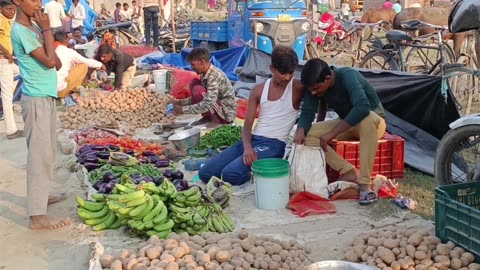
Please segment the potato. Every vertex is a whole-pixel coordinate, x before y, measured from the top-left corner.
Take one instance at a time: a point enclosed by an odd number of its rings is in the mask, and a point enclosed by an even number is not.
[[[388,249],[383,247],[379,247],[377,251],[378,252],[378,256],[382,259],[382,261],[389,265],[395,260],[395,256],[393,252],[392,251]]]
[[[414,246],[409,244],[410,245],[408,245],[405,247],[407,255],[413,258],[415,257],[415,254],[416,250]]]
[[[452,258],[450,263],[450,267],[455,270],[460,269],[462,267],[462,263],[460,259],[458,258]]]
[[[365,245],[365,240],[361,237],[355,237],[353,240],[353,241],[352,245],[354,246]]]
[[[369,238],[367,242],[368,246],[372,246],[377,247],[381,246],[383,244],[383,240],[382,239],[372,238],[373,237]]]
[[[462,262],[462,266],[465,267],[469,265],[470,264],[468,259],[465,257],[460,257],[460,261]]]
[[[119,260],[114,260],[110,266],[110,269],[113,270],[121,270],[123,269],[123,265],[121,261]]]
[[[115,259],[113,256],[105,254],[104,254],[100,257],[99,261],[103,268],[110,268]]]
[[[150,259],[147,257],[141,257],[137,258],[138,263],[142,263],[146,265],[147,266],[149,266],[151,263]]]
[[[407,269],[409,266],[408,262],[404,259],[400,259],[399,261],[398,259],[398,263],[400,264],[401,269]]]
[[[175,257],[165,252],[160,256],[160,260],[168,263],[169,262],[175,262]]]
[[[447,267],[451,266],[450,265],[450,260],[448,256],[442,255],[438,255],[434,258],[434,262],[437,263],[439,263]]]
[[[471,270],[480,270],[480,264],[476,263],[472,263],[468,265],[468,268]]]
[[[401,252],[399,248],[393,248],[392,251],[395,255],[399,255]]]
[[[367,253],[363,253],[365,254],[362,254],[361,259],[362,262],[367,262],[367,260],[369,256]]]
[[[436,250],[438,255],[449,255],[450,249],[446,244],[438,244]]]
[[[206,264],[208,261],[209,263],[211,258],[209,254],[205,254],[204,252],[199,251],[196,256],[196,260],[199,265],[202,266]]]
[[[469,263],[473,263],[475,261],[475,257],[470,253],[468,252],[466,252],[464,253],[460,256],[467,259]]]
[[[422,260],[427,258],[427,256],[425,252],[423,251],[419,251],[417,250],[414,255],[415,258],[419,260]]]
[[[387,265],[386,264],[382,262],[383,263],[377,263],[377,267],[380,269],[383,269],[387,267]]]
[[[422,264],[428,267],[429,266],[433,265],[433,261],[432,260],[427,258],[427,259],[422,260],[421,263]]]
[[[218,251],[215,256],[215,259],[219,262],[221,263],[230,261],[230,260],[232,257],[230,252],[228,251]]]
[[[145,253],[147,257],[151,260],[160,258],[161,252],[162,254],[163,248],[160,246],[156,246],[154,247],[148,248]]]
[[[182,257],[186,254],[188,253],[184,250],[184,248],[183,247],[177,247],[173,248],[170,252],[171,255],[177,259],[183,258]]]
[[[365,253],[366,253],[370,256],[374,255],[373,254],[376,250],[377,249],[373,246],[368,246],[365,251]]]
[[[166,265],[165,270],[179,270],[179,265],[175,262],[170,262]]]
[[[387,239],[383,242],[383,246],[386,248],[391,249],[395,248],[399,246],[400,240],[396,239]]]
[[[135,265],[138,263],[137,259],[133,258],[129,260],[127,264],[126,270],[133,270]]]
[[[138,263],[134,266],[133,270],[145,270],[147,269],[147,265],[143,263]]]
[[[415,270],[427,270],[428,267],[424,265],[420,264],[415,266]]]
[[[392,262],[391,266],[392,270],[400,270],[401,268],[401,264],[397,261],[393,261],[395,262]]]
[[[423,235],[417,232],[415,232],[408,238],[407,243],[412,245],[414,246],[418,246],[423,239]]]
[[[427,253],[429,249],[428,248],[426,245],[419,245],[416,249],[417,251],[421,251],[425,252],[425,254]]]

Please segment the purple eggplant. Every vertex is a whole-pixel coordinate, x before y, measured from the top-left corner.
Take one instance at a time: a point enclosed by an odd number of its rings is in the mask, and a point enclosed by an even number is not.
[[[177,191],[183,191],[188,189],[188,181],[187,181],[183,179],[175,179],[173,182],[173,184],[175,187]]]
[[[107,151],[110,149],[106,146],[100,145],[92,145],[92,149],[98,151]]]
[[[131,156],[135,156],[135,154],[134,150],[126,150],[125,153],[126,154]]]
[[[158,156],[148,156],[147,158],[148,162],[154,164],[160,160]]]
[[[98,192],[104,194],[106,193],[106,187],[107,183],[103,183],[103,182],[97,187],[99,187]]]
[[[163,176],[170,180],[173,179],[173,173],[170,169],[166,169],[165,171],[164,169]]]
[[[153,178],[153,182],[154,182],[156,186],[160,186],[163,182],[164,181],[164,177],[162,176],[156,176]]]
[[[78,151],[79,155],[80,154],[86,151],[91,150],[92,150],[91,146],[87,144],[86,144],[81,147],[80,148]]]
[[[96,154],[98,158],[103,159],[108,159],[110,156],[110,152],[108,151],[98,151],[100,152],[96,152],[98,153]]]
[[[96,181],[98,182],[95,182],[92,186],[94,189],[98,191],[100,189],[100,185],[104,182],[100,181]]]
[[[97,157],[87,156],[89,157],[85,158],[85,161],[89,163],[93,163],[97,164],[99,162],[99,158]]]
[[[108,146],[109,150],[115,152],[120,151],[120,147],[116,145],[111,144],[109,145]]]
[[[78,163],[83,165],[86,161],[85,162],[85,158],[80,158],[80,156],[77,160]]]
[[[155,156],[156,154],[154,152],[150,151],[146,151],[142,152],[142,155],[145,156],[150,157],[151,156]]]
[[[84,158],[90,155],[92,155],[96,156],[96,153],[99,151],[93,150],[92,149],[87,151],[86,151],[82,153],[77,157],[82,158]]]
[[[143,176],[140,178],[140,182],[146,182],[144,183],[152,182],[153,180],[151,177],[147,176]]]
[[[144,164],[148,164],[149,162],[150,161],[146,158],[137,158],[140,163]]]
[[[105,193],[110,194],[113,190],[114,186],[115,188],[115,183],[114,185],[111,181],[110,183],[107,183],[104,188],[105,188]]]
[[[102,165],[95,163],[85,162],[83,165],[87,170],[89,172],[94,170],[100,167]]]
[[[155,167],[159,168],[168,167],[170,165],[170,161],[166,159],[162,159],[164,160],[159,160],[155,163]]]
[[[112,172],[108,171],[104,173],[102,178],[103,182],[107,183],[117,179],[115,175]]]
[[[183,179],[184,177],[184,175],[182,171],[178,170],[176,170],[173,174],[173,179]]]

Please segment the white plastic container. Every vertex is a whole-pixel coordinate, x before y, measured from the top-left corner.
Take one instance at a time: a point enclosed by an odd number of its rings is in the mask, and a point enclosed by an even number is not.
[[[154,79],[156,92],[157,91],[161,93],[165,93],[166,91],[166,86],[167,70],[163,70],[159,69],[161,70],[154,70],[152,73]]]
[[[256,208],[264,210],[277,210],[284,209],[287,207],[289,200],[289,185],[290,167],[288,161],[281,159],[276,159],[272,158],[270,159],[264,159],[255,161],[252,167],[255,185],[255,192]]]

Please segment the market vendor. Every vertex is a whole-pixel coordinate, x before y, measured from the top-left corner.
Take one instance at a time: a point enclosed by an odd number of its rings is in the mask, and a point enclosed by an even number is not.
[[[130,87],[133,87],[132,82],[136,72],[137,66],[134,57],[128,54],[124,53],[119,50],[113,48],[107,44],[102,44],[98,49],[94,59],[101,61],[104,65],[100,68],[105,71],[109,74],[114,71],[115,76],[115,80],[114,87],[116,90],[123,89]],[[139,75],[145,78],[141,80],[144,82],[148,82],[148,74],[144,75]]]
[[[235,92],[231,83],[224,72],[210,63],[210,54],[208,50],[204,48],[195,48],[187,55],[187,60],[191,65],[193,70],[200,75],[200,80],[195,79],[190,83],[191,98],[171,101],[175,104],[174,111],[175,114],[202,114],[202,119],[192,124],[194,125],[204,124],[208,123],[207,127],[214,127],[223,124],[231,123],[235,119],[236,113],[236,109]]]
[[[360,72],[350,67],[335,68],[328,65],[325,61],[318,59],[310,59],[305,65],[302,71],[301,80],[304,87],[310,91],[305,91],[304,101],[294,140],[296,144],[305,144],[309,146],[321,147],[325,152],[326,161],[328,165],[342,176],[356,176],[355,168],[336,153],[329,145],[334,139],[343,140],[360,140],[360,176],[356,181],[359,185],[360,197],[359,204],[368,204],[377,201],[377,195],[371,188],[371,176],[377,150],[378,140],[384,135],[386,127],[384,110],[376,91]],[[324,121],[327,107],[336,112],[340,117],[333,120]],[[317,110],[321,121],[312,125]]]
[[[97,60],[85,58],[73,49],[68,48],[68,41],[66,33],[62,31],[54,33],[54,43],[55,51],[62,63],[62,67],[57,72],[57,89],[59,98],[65,98],[69,93],[82,84],[88,72],[88,68],[92,68],[96,69],[101,68],[103,64]]]
[[[232,146],[210,159],[199,171],[199,177],[204,182],[208,182],[212,176],[220,177],[225,181],[237,186],[244,185],[244,190],[248,191],[253,185],[248,185],[251,175],[251,166],[256,159],[273,158],[283,158],[288,137],[297,119],[298,112],[303,94],[303,88],[299,80],[293,80],[294,71],[298,63],[298,58],[292,47],[278,46],[272,51],[270,70],[272,74],[272,78],[255,86],[252,90],[249,99],[247,113],[242,131],[242,141]],[[260,105],[260,112],[257,124],[252,133],[252,127],[256,114],[258,105]]]

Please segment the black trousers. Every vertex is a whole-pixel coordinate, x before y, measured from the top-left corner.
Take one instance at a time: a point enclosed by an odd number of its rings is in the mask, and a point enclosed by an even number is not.
[[[158,19],[159,19],[158,15],[159,11],[160,11],[158,6],[153,6],[149,7],[145,7],[143,8],[144,14],[144,31],[146,43],[146,45],[150,45],[151,43],[151,33],[153,30],[153,45],[154,47],[158,47],[159,43],[159,34]]]

